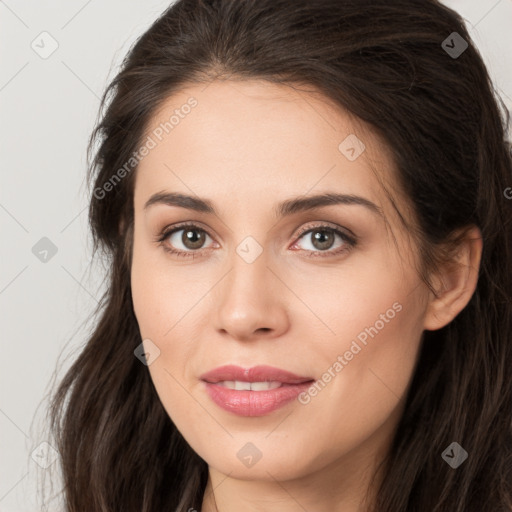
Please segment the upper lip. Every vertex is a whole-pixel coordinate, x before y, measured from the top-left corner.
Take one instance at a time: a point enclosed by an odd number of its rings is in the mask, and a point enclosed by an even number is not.
[[[207,372],[200,376],[200,379],[210,383],[217,383],[223,381],[263,382],[266,381],[275,381],[288,384],[297,384],[315,380],[311,377],[303,377],[279,368],[263,365],[256,366],[251,368],[245,369],[239,366],[231,365],[225,365]]]

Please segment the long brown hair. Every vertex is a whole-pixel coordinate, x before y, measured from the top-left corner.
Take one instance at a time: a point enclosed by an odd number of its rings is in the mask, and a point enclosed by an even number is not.
[[[255,79],[316,89],[361,120],[382,137],[392,152],[397,178],[415,208],[420,230],[410,229],[423,259],[422,276],[428,284],[428,273],[445,257],[454,232],[473,224],[481,229],[484,245],[477,288],[466,308],[447,326],[436,331],[426,331],[402,418],[383,471],[375,507],[376,512],[512,512],[512,202],[505,191],[512,186],[512,161],[507,137],[508,113],[499,100],[483,62],[458,14],[434,0],[178,0],[136,41],[102,99],[100,118],[89,142],[90,223],[94,241],[94,256],[101,252],[108,264],[108,287],[96,312],[98,319],[85,346],[55,391],[49,412],[63,479],[63,495],[68,512],[148,512],[200,510],[208,474],[207,464],[188,445],[160,403],[147,368],[133,354],[141,339],[132,304],[130,278],[133,225],[133,185],[137,161],[130,160],[140,146],[149,119],[168,96],[189,84],[228,78]],[[455,470],[440,455],[455,440],[470,454],[467,460]],[[114,174],[123,176],[112,185]]]

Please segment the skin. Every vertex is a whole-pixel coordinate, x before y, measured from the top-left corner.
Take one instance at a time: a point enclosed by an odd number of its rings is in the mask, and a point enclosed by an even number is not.
[[[372,171],[372,165],[387,182],[403,214],[413,222],[412,210],[395,183],[393,164],[388,150],[373,132],[320,95],[262,81],[226,81],[190,85],[168,98],[148,124],[147,136],[192,96],[199,102],[142,160],[137,170],[134,194],[134,239],[131,275],[133,304],[143,341],[149,339],[161,352],[148,368],[160,400],[173,422],[193,449],[209,464],[209,478],[202,506],[203,512],[328,510],[348,512],[363,511],[366,490],[370,501],[376,486],[368,488],[370,476],[387,451],[403,409],[404,399],[412,378],[424,330],[444,327],[464,308],[475,290],[482,246],[478,228],[472,229],[452,265],[445,265],[431,278],[440,295],[436,299],[417,274],[419,254]],[[263,417],[241,417],[219,408],[205,393],[200,374],[227,363],[248,367],[263,363],[319,380],[366,327],[372,326],[397,302],[402,308],[349,362],[305,405],[295,400]],[[387,220],[361,205],[331,205],[278,218],[272,212],[276,204],[287,199],[324,192],[360,195],[379,206]],[[210,199],[219,215],[162,204],[143,209],[148,198],[161,191],[183,193]],[[181,230],[168,237],[164,243],[179,250],[197,252],[193,259],[168,254],[155,239],[163,228],[185,221],[200,225],[204,245],[184,245]],[[331,232],[332,243],[316,244],[311,232],[299,237],[300,228],[326,225],[350,230],[359,237],[357,245],[339,255],[333,254],[347,243]],[[356,134],[367,149],[352,162],[337,147],[350,134]],[[248,236],[255,238],[263,252],[250,264],[238,255],[235,248]],[[249,468],[236,455],[249,442],[261,452],[261,459]],[[321,257],[306,257],[317,250]]]

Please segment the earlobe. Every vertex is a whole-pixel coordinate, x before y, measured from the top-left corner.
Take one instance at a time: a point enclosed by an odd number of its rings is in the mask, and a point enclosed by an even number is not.
[[[433,279],[433,284],[436,291],[437,297],[430,293],[429,302],[425,315],[424,330],[437,330],[448,324],[466,307],[474,293],[477,285],[483,244],[481,232],[478,227],[472,226],[467,232],[454,257],[440,268]]]

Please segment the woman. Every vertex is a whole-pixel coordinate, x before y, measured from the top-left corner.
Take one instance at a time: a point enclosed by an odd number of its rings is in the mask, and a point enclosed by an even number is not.
[[[138,39],[103,98],[104,112],[88,146],[100,141],[90,167],[90,220],[96,247],[109,256],[110,282],[95,330],[54,396],[51,417],[65,485],[64,496],[68,511],[229,511],[233,510],[423,512],[512,511],[512,378],[511,202],[505,192],[512,182],[512,164],[505,131],[506,121],[481,58],[458,15],[435,0],[294,0],[178,0]]]

